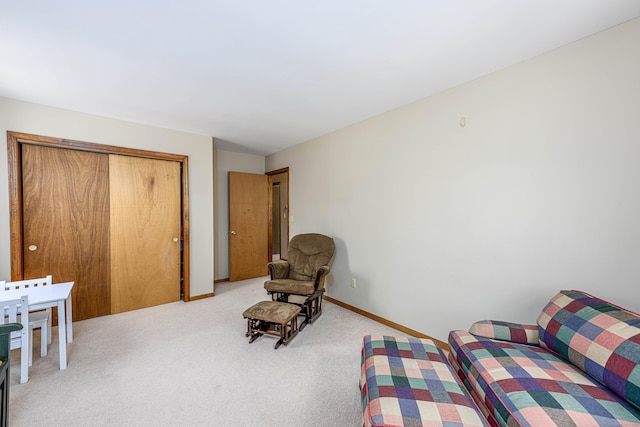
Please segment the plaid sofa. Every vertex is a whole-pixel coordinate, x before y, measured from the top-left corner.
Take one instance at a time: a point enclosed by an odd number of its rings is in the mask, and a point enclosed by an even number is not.
[[[452,331],[449,336],[450,349],[449,362],[491,425],[516,426],[640,426],[640,315],[580,291],[560,291],[544,308],[537,319],[537,325],[519,325],[506,322],[484,321],[472,325],[470,331]]]

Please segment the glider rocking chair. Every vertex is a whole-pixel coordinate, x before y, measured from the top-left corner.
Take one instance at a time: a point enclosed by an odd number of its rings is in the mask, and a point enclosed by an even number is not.
[[[271,279],[265,282],[264,287],[271,296],[273,301],[285,302],[298,305],[301,309],[300,314],[305,316],[305,320],[299,325],[299,330],[303,329],[306,325],[313,322],[322,312],[322,296],[325,291],[324,285],[325,279],[330,270],[329,266],[335,252],[335,244],[333,239],[322,234],[310,233],[297,235],[291,239],[288,251],[288,261],[280,260],[268,263]]]

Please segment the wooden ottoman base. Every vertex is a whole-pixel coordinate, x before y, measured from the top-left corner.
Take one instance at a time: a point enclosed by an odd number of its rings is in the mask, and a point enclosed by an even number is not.
[[[281,344],[287,345],[290,340],[298,333],[298,315],[301,310],[299,306],[292,304],[274,301],[261,301],[252,306],[244,311],[243,316],[248,319],[248,324],[246,336],[250,336],[249,343],[251,343],[264,334],[280,337],[273,348],[277,349]]]

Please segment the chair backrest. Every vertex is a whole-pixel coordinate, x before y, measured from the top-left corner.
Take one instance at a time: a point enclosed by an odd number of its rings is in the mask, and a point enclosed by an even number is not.
[[[10,282],[0,281],[0,291],[17,289],[21,289],[37,287],[42,286],[47,286],[52,284],[52,276],[48,274],[45,278],[30,279]]]
[[[21,346],[24,334],[28,333],[29,327],[28,295],[21,296],[21,298],[2,302],[0,304],[3,307],[4,315],[0,317],[0,324],[15,323],[19,323],[23,325],[23,329],[18,331],[11,332],[11,340],[10,349],[20,348]]]
[[[314,276],[320,267],[327,265],[328,266],[333,257],[335,250],[335,243],[332,238],[321,234],[313,233],[295,235],[291,240],[288,251],[288,260],[290,267],[289,274],[289,278],[295,280],[305,280],[303,281],[315,280]]]

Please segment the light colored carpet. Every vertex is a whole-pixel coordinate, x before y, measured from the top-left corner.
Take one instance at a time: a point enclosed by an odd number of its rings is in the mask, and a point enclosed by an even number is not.
[[[360,348],[363,335],[371,333],[399,335],[395,330],[325,301],[322,315],[286,345],[274,351],[275,337],[263,336],[250,345],[245,337],[246,322],[241,313],[249,306],[268,297],[263,288],[264,277],[239,282],[217,284],[215,297],[186,303],[180,302],[114,315],[74,322],[74,342],[68,346],[68,369],[59,372],[58,343],[55,328],[48,356],[41,359],[39,355],[39,332],[35,334],[34,358],[28,383],[19,385],[19,349],[11,353],[10,422],[11,427],[32,426],[231,426],[359,426],[361,421],[361,407],[358,383],[360,371]]]

